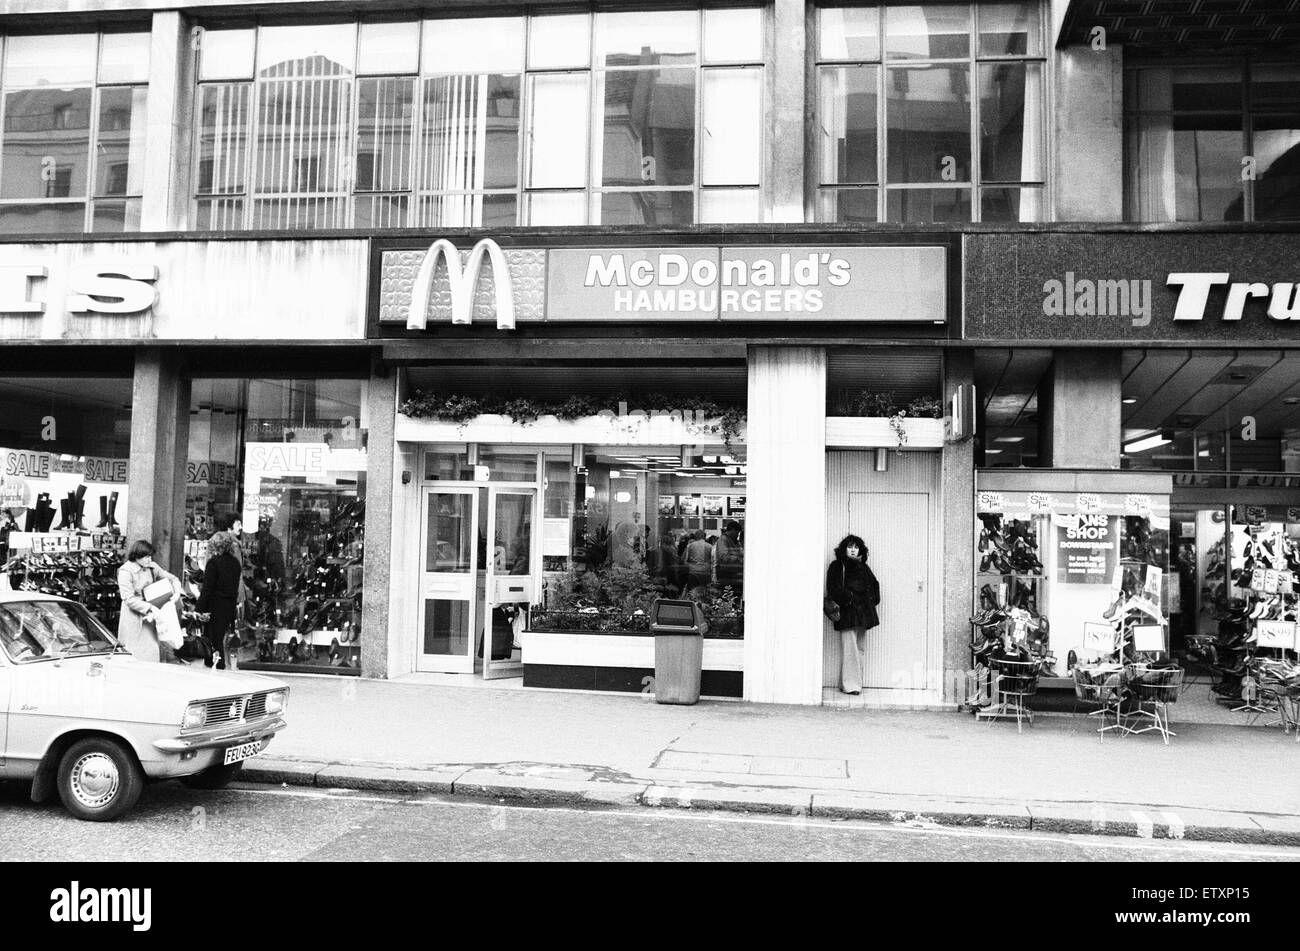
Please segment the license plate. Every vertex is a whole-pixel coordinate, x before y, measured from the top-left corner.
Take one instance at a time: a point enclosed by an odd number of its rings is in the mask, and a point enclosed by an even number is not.
[[[259,754],[262,749],[261,741],[256,741],[225,749],[223,764],[228,765],[245,760]]]

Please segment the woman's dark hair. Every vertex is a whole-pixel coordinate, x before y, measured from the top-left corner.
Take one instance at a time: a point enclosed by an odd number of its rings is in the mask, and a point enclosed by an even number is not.
[[[846,552],[849,547],[856,545],[864,558],[868,550],[864,541],[858,536],[854,534],[847,534],[835,549],[835,555],[838,560],[845,560],[847,556]]]
[[[134,562],[145,556],[151,556],[155,554],[155,549],[150,542],[143,540],[138,540],[132,544],[128,554],[128,561]]]

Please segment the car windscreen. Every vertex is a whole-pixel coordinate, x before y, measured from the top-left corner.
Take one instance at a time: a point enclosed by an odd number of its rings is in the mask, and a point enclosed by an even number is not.
[[[21,664],[49,658],[110,651],[115,647],[114,642],[101,626],[79,605],[53,601],[20,601],[0,605],[0,645],[11,660]]]

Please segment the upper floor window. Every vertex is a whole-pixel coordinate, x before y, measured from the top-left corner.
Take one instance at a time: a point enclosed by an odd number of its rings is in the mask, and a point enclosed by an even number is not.
[[[196,223],[200,229],[452,227],[586,224],[685,224],[760,220],[763,34],[761,8],[631,12],[564,13],[530,16],[211,30],[202,35],[197,112]]]
[[[1139,67],[1127,73],[1127,215],[1130,221],[1157,222],[1190,221],[1300,221],[1300,66],[1239,61],[1214,65]]]
[[[117,232],[139,230],[140,222],[150,44],[148,32],[42,36],[11,36],[4,38],[0,72],[4,113],[0,121],[0,230],[11,233]]]
[[[1043,220],[1045,205],[1045,71],[1043,27],[1039,3],[884,5],[818,8],[816,56],[817,221],[861,223],[881,222],[910,223]]]

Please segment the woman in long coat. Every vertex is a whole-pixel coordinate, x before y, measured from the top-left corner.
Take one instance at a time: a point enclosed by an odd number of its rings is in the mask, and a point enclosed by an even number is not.
[[[229,650],[228,635],[236,620],[236,608],[241,576],[241,565],[234,553],[237,543],[235,536],[227,532],[217,532],[208,542],[208,556],[198,606],[199,612],[210,616],[205,626],[205,637],[214,655],[205,662],[209,667],[215,662],[217,669],[226,669]]]
[[[848,694],[860,694],[865,676],[865,649],[866,631],[879,625],[877,606],[880,602],[880,584],[867,563],[869,552],[861,537],[850,534],[845,537],[835,550],[835,560],[828,566],[826,587],[827,595],[839,608],[839,617],[833,624],[842,637],[841,689]]]
[[[170,580],[174,590],[179,590],[179,580],[153,562],[154,548],[148,541],[140,540],[131,545],[127,560],[118,570],[117,581],[122,602],[117,633],[118,638],[136,659],[147,661],[161,662],[161,652],[154,621],[159,609],[144,599],[143,592],[148,585],[162,579]]]

